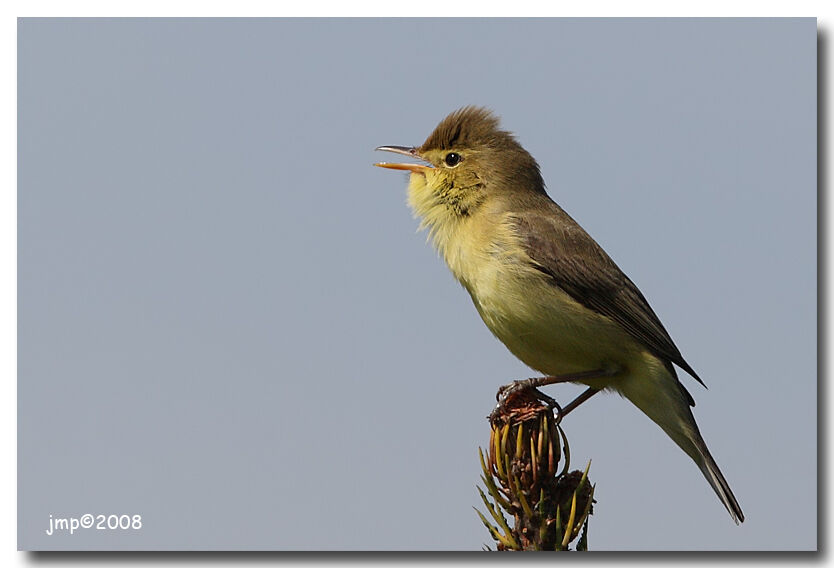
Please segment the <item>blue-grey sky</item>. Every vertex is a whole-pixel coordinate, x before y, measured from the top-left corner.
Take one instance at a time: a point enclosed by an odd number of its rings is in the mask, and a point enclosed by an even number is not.
[[[21,19],[19,27],[19,546],[25,549],[477,550],[491,539],[471,508],[479,505],[477,448],[488,440],[487,415],[498,385],[533,374],[491,336],[406,209],[406,175],[373,168],[378,144],[419,144],[448,112],[469,103],[490,106],[539,162],[551,195],[586,228],[639,286],[709,391],[684,376],[702,432],[743,507],[748,521],[736,528],[696,467],[650,420],[617,395],[598,396],[564,421],[577,467],[591,459],[597,502],[590,528],[590,547],[599,550],[710,549],[812,549],[816,547],[816,24],[814,19],[187,20]],[[84,531],[47,537],[48,517],[86,514],[142,514],[141,531]],[[565,402],[580,389],[560,386],[547,391]]]

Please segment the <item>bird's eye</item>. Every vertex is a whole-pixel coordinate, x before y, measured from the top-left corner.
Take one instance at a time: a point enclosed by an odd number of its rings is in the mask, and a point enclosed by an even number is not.
[[[444,161],[447,166],[451,167],[455,166],[462,161],[462,156],[457,153],[451,152],[445,156]]]

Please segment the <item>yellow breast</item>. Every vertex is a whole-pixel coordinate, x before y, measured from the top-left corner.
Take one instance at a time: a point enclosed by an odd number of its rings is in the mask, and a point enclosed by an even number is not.
[[[488,203],[469,216],[459,217],[432,198],[422,175],[413,175],[409,190],[409,203],[421,220],[421,226],[428,229],[433,242],[454,275],[468,291],[485,324],[518,358],[532,368],[549,375],[560,375],[603,368],[610,369],[626,369],[632,364],[642,364],[642,349],[619,325],[580,304],[550,281],[547,276],[535,268],[508,219],[509,215]]]

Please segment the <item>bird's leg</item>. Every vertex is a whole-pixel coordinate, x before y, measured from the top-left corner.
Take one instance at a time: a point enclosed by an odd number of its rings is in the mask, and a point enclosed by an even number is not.
[[[606,377],[614,374],[614,371],[603,369],[598,369],[587,371],[566,375],[538,377],[515,382],[520,383],[529,382],[529,387],[538,387],[567,382],[575,382],[589,379]]]
[[[595,369],[597,370],[585,371],[566,375],[537,377],[514,381],[499,388],[497,395],[499,401],[511,393],[523,389],[535,389],[538,387],[567,382],[575,382],[589,379],[606,377],[615,373],[613,371],[604,369]]]
[[[558,419],[559,421],[570,412],[589,399],[601,390],[594,387],[590,387],[582,393],[575,399],[563,408],[562,408],[557,405],[558,413]]]

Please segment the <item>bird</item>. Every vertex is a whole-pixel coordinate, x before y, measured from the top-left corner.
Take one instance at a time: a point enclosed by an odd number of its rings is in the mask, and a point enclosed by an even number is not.
[[[742,509],[704,441],[691,410],[695,400],[678,378],[675,365],[703,385],[703,381],[685,359],[640,290],[586,231],[548,195],[538,163],[511,132],[502,129],[498,116],[485,107],[465,106],[444,117],[421,146],[379,146],[376,150],[398,153],[420,161],[404,163],[378,162],[375,166],[410,172],[407,202],[455,278],[466,289],[485,325],[518,359],[545,377],[529,380],[527,387],[570,381],[588,388],[562,412],[566,413],[602,390],[617,392],[649,417],[694,461],[736,523],[744,521]]]

